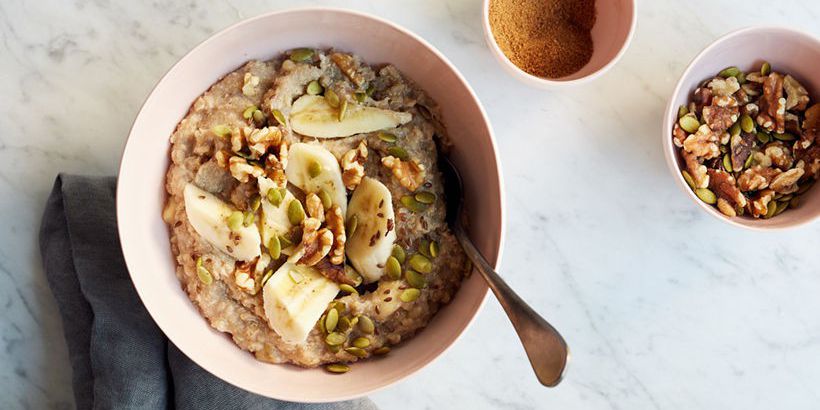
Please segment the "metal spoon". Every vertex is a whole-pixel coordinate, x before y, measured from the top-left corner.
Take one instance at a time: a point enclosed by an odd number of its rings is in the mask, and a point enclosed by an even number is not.
[[[442,157],[439,165],[444,176],[445,186],[445,193],[447,197],[447,222],[473,264],[488,284],[510,319],[524,347],[532,367],[540,383],[549,387],[553,387],[560,383],[569,358],[569,350],[565,341],[558,331],[553,327],[516,294],[493,269],[472,243],[465,230],[460,217],[464,198],[463,197],[462,180],[456,168],[448,158]]]

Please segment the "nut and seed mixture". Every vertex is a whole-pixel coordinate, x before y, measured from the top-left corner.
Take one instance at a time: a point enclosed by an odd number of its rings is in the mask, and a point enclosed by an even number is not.
[[[678,148],[682,165],[682,176],[701,201],[715,206],[727,217],[747,215],[754,218],[771,218],[800,205],[800,196],[808,190],[820,176],[820,141],[816,141],[820,127],[820,104],[813,103],[808,91],[791,75],[774,71],[766,61],[757,71],[745,72],[736,67],[729,67],[703,82],[695,91],[689,103],[679,108],[678,119],[672,130],[673,143]]]

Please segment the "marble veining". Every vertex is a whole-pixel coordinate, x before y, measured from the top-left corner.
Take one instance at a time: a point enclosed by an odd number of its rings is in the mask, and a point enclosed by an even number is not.
[[[640,0],[637,31],[632,45],[618,65],[594,83],[554,93],[528,88],[506,75],[483,44],[480,1],[462,0],[310,1],[301,4],[348,7],[386,17],[418,33],[445,53],[474,87],[495,126],[505,176],[508,205],[507,247],[500,271],[516,289],[566,335],[574,356],[566,379],[558,389],[542,389],[530,372],[524,353],[498,304],[491,299],[471,330],[442,358],[407,381],[372,395],[384,409],[423,408],[522,409],[815,408],[820,400],[816,382],[820,377],[820,251],[820,224],[778,233],[751,233],[720,224],[696,209],[673,184],[662,157],[659,132],[665,103],[686,63],[713,39],[730,30],[754,24],[775,24],[796,27],[820,36],[820,2],[749,0],[741,4],[709,1]],[[130,123],[154,83],[180,56],[212,33],[245,17],[297,5],[283,0],[157,2],[4,0],[0,5],[0,215],[0,304],[4,308],[0,329],[0,408],[73,408],[69,370],[59,317],[40,266],[36,237],[44,202],[56,173],[114,174]]]

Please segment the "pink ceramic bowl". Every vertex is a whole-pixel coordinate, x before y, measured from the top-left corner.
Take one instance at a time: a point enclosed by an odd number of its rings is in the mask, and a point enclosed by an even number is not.
[[[716,208],[701,201],[688,186],[681,174],[683,163],[672,140],[672,129],[677,119],[678,107],[690,100],[694,91],[701,82],[727,67],[736,66],[745,71],[759,68],[763,61],[769,61],[774,71],[792,74],[807,88],[815,103],[820,95],[820,73],[817,69],[820,64],[820,40],[804,32],[779,27],[750,27],[730,33],[718,39],[694,58],[681,77],[669,101],[663,121],[662,142],[668,166],[679,186],[702,210],[729,224],[755,230],[785,229],[811,222],[820,217],[820,189],[814,187],[804,194],[800,206],[767,220],[747,216],[730,218],[725,216]]]
[[[313,8],[270,13],[241,22],[218,33],[189,52],[159,81],[136,118],[125,148],[120,169],[117,194],[117,212],[122,250],[135,287],[150,314],[169,339],[200,366],[229,383],[265,396],[291,401],[320,402],[343,400],[362,396],[397,382],[429,364],[453,344],[472,321],[485,300],[487,288],[479,275],[473,274],[463,285],[451,303],[442,310],[422,332],[384,357],[355,364],[348,374],[332,375],[323,370],[262,363],[234,345],[228,335],[215,331],[209,326],[183,292],[174,272],[175,265],[170,249],[167,230],[160,216],[164,199],[164,176],[168,165],[169,136],[194,99],[222,76],[250,59],[267,59],[287,49],[304,46],[333,47],[354,52],[370,63],[391,62],[415,81],[439,103],[454,146],[452,157],[464,177],[469,218],[477,222],[472,233],[475,243],[492,264],[496,264],[500,255],[504,224],[502,179],[492,131],[484,110],[464,78],[442,54],[416,35],[385,20],[356,12],[323,8]]]
[[[636,0],[612,0],[596,1],[596,7],[597,17],[591,33],[593,42],[593,54],[589,62],[577,72],[568,76],[553,79],[534,76],[521,69],[511,62],[501,50],[495,40],[489,21],[489,7],[491,0],[483,0],[483,27],[486,41],[492,53],[506,71],[519,80],[534,87],[546,89],[557,89],[585,83],[597,78],[610,69],[621,57],[625,52],[632,39],[636,25]]]

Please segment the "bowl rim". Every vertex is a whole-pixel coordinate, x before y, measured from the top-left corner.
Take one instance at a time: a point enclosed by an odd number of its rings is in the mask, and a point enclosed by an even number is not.
[[[692,58],[686,68],[682,73],[668,99],[663,121],[661,134],[664,153],[668,168],[679,188],[704,211],[714,217],[732,226],[759,232],[789,230],[813,223],[820,217],[820,213],[798,220],[778,225],[760,225],[764,220],[731,218],[725,216],[714,207],[706,204],[698,198],[683,178],[677,159],[677,153],[671,138],[672,116],[677,110],[675,103],[675,97],[680,95],[686,85],[684,80],[704,58],[706,54],[719,45],[728,40],[752,32],[760,31],[777,32],[798,36],[812,41],[820,45],[820,39],[806,31],[794,28],[777,25],[751,25],[730,31],[722,35],[713,41]]]
[[[612,59],[606,64],[597,70],[585,76],[570,80],[550,79],[533,75],[521,69],[510,60],[499,47],[494,37],[489,21],[489,5],[491,0],[483,0],[482,11],[482,23],[485,40],[495,58],[502,66],[509,73],[518,79],[532,86],[548,89],[562,89],[587,83],[601,76],[612,68],[621,58],[626,52],[633,39],[636,29],[638,9],[637,0],[630,0],[632,4],[632,12],[630,18],[630,27],[623,43],[618,51]]]
[[[308,6],[310,7],[293,7],[270,11],[245,18],[215,32],[197,44],[177,60],[155,83],[143,101],[129,129],[127,137],[123,144],[118,168],[116,192],[116,217],[118,221],[125,217],[121,205],[123,192],[127,189],[121,183],[125,161],[135,129],[148,103],[152,101],[158,87],[192,55],[196,54],[209,43],[244,25],[276,16],[294,13],[325,12],[335,13],[368,19],[391,28],[408,37],[431,52],[451,70],[475,104],[483,121],[486,125],[493,157],[497,171],[496,176],[498,187],[498,243],[494,250],[496,254],[495,262],[490,264],[496,270],[501,264],[506,237],[507,220],[505,187],[502,166],[494,129],[483,105],[472,87],[454,64],[438,49],[420,36],[401,25],[370,13],[338,7]],[[310,397],[292,396],[280,391],[275,394],[257,389],[250,389],[220,375],[213,369],[198,362],[179,346],[179,350],[194,363],[221,380],[244,390],[266,397],[293,402],[310,403],[323,403],[355,399],[369,395],[400,383],[437,361],[457,343],[473,325],[486,304],[490,288],[485,284],[481,300],[464,327],[454,338],[426,362],[412,367],[404,374],[376,387],[362,390],[330,398],[314,399]],[[128,256],[135,252],[129,250],[132,246],[121,240],[124,236],[123,224],[118,224],[118,232],[123,258],[138,296],[154,322],[168,340],[173,342],[157,318],[163,314],[145,304],[144,291],[136,285],[132,268],[134,263]],[[318,368],[310,370],[322,371]]]

